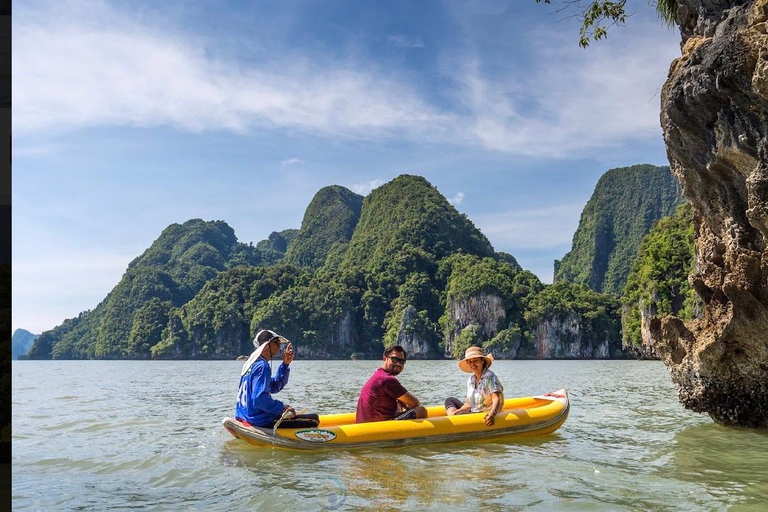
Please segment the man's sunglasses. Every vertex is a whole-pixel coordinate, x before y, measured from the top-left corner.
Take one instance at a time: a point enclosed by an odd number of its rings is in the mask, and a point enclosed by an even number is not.
[[[407,360],[405,358],[401,358],[393,356],[386,356],[394,363],[398,363],[405,364]]]

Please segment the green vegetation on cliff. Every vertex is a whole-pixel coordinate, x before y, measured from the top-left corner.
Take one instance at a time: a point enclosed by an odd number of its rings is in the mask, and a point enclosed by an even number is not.
[[[463,328],[454,341],[450,351],[454,357],[460,357],[469,346],[479,345],[498,354],[514,352],[513,347],[519,347],[522,343],[531,339],[530,327],[524,316],[531,299],[544,288],[539,279],[532,273],[521,269],[513,259],[510,263],[507,257],[497,258],[481,258],[471,255],[457,253],[441,261],[440,274],[446,278],[445,297],[445,314],[439,319],[447,340],[457,328],[456,319],[451,319],[449,314],[450,304],[484,293],[499,297],[504,305],[504,324],[491,339],[484,339],[478,325],[470,324]]]
[[[306,267],[319,268],[325,265],[329,253],[345,249],[351,238],[361,214],[363,196],[356,194],[341,186],[329,186],[319,190],[307,208],[303,219],[301,229],[288,247],[284,262]]]
[[[657,222],[641,243],[638,255],[632,266],[622,298],[622,337],[625,345],[639,347],[643,345],[641,333],[641,309],[648,317],[672,314],[683,320],[693,319],[700,306],[700,299],[688,282],[688,276],[693,273],[695,260],[694,229],[692,209],[688,203],[679,205],[673,217],[666,217]]]
[[[132,261],[120,282],[98,306],[42,334],[31,349],[30,358],[228,359],[250,352],[252,336],[261,328],[273,328],[294,341],[299,358],[378,357],[383,346],[407,342],[414,357],[439,357],[447,351],[459,354],[469,343],[478,343],[506,358],[535,353],[537,321],[565,310],[576,316],[583,327],[603,338],[609,326],[610,299],[572,284],[544,287],[535,275],[522,269],[512,255],[495,252],[483,234],[423,178],[403,175],[375,190],[363,200],[343,187],[327,187],[317,193],[305,215],[301,230],[274,232],[255,247],[239,243],[230,227],[221,221],[207,222],[197,219],[169,226],[144,254]],[[481,327],[482,320],[452,318],[452,306],[479,297],[493,305],[493,327]]]
[[[491,256],[495,253],[488,240],[464,214],[460,214],[426,179],[417,176],[401,175],[387,184],[372,191],[364,200],[362,213],[341,267],[355,267],[375,272],[390,270],[404,247],[410,244],[416,250],[422,250],[437,260],[459,251],[480,256]]]
[[[672,175],[668,167],[658,167],[650,165],[638,165],[630,167],[613,169],[605,173],[598,182],[592,196],[582,212],[580,222],[574,237],[571,251],[560,261],[555,262],[555,282],[564,281],[583,284],[596,291],[602,291],[619,295],[625,286],[631,263],[635,259],[640,242],[657,220],[673,214],[676,207],[684,201],[678,182]]]
[[[160,337],[154,338],[144,344],[151,347],[149,355],[154,358],[231,358],[233,354],[243,354],[251,351],[251,333],[258,329],[252,324],[256,309],[267,299],[278,295],[308,279],[306,273],[292,265],[278,265],[270,267],[241,267],[220,273],[203,287],[195,297],[180,308],[168,310],[166,323]],[[143,330],[156,333],[157,325],[151,318],[149,326]]]
[[[579,333],[583,339],[595,345],[602,341],[607,340],[611,350],[610,357],[621,356],[620,324],[620,300],[609,294],[596,292],[583,285],[564,282],[560,282],[546,287],[531,300],[528,310],[525,314],[526,321],[532,326],[546,320],[563,320],[569,317],[579,318]]]
[[[288,247],[292,241],[299,233],[299,229],[287,229],[279,232],[273,232],[269,235],[268,239],[258,242],[256,246],[260,256],[262,265],[276,264],[282,261],[285,256]]]
[[[157,329],[146,324],[162,322],[172,307],[179,307],[187,302],[211,279],[223,270],[241,265],[256,265],[262,262],[260,250],[238,242],[232,229],[222,221],[205,222],[195,218],[181,225],[174,224],[165,229],[157,240],[140,256],[132,261],[119,283],[94,310],[84,312],[39,337],[29,354],[30,358],[54,358],[58,359],[81,358],[148,358],[147,344],[157,340]],[[134,322],[139,322],[144,326],[134,328]]]

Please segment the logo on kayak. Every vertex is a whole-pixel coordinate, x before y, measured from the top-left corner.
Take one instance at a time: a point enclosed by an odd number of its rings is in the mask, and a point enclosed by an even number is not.
[[[308,430],[302,430],[295,432],[296,437],[305,441],[321,443],[331,441],[336,438],[336,434],[331,431],[319,429],[310,429]]]

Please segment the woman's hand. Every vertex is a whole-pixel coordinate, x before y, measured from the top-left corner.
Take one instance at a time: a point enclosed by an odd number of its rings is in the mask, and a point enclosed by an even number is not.
[[[496,413],[496,409],[493,409],[488,411],[484,417],[484,422],[486,426],[492,426],[494,423]]]
[[[499,392],[494,392],[491,396],[491,406],[484,418],[484,421],[487,426],[490,426],[494,424],[495,415],[497,414],[500,408],[500,402],[501,396]]]

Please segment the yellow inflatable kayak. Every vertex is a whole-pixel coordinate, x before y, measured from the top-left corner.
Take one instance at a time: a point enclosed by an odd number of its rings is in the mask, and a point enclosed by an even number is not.
[[[400,446],[415,444],[508,438],[543,435],[555,431],[566,421],[569,411],[569,401],[567,391],[563,389],[540,396],[506,399],[501,412],[496,416],[494,424],[489,427],[484,424],[482,413],[446,416],[443,405],[427,407],[428,417],[424,419],[355,423],[355,412],[320,416],[320,424],[313,428],[278,428],[273,435],[272,428],[260,428],[229,418],[223,418],[223,425],[234,437],[258,446],[313,450],[319,449]]]

